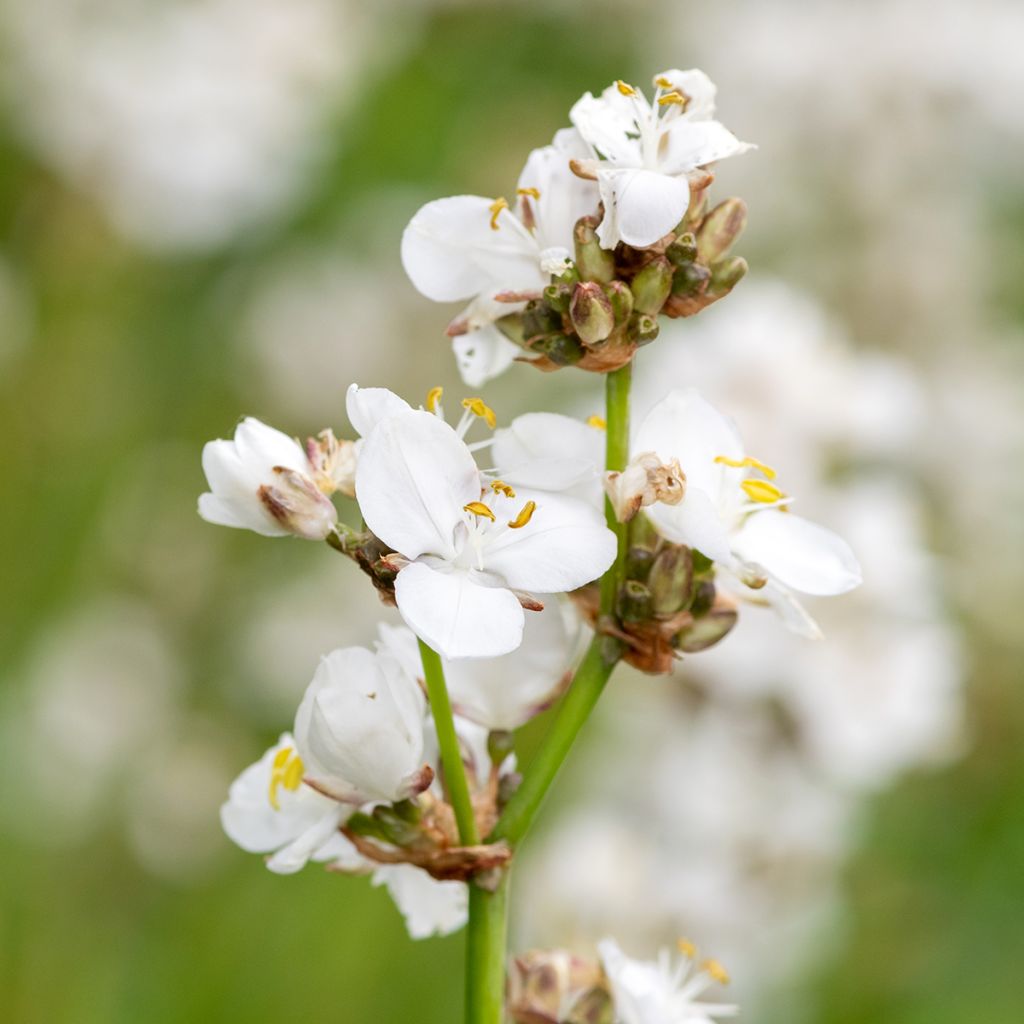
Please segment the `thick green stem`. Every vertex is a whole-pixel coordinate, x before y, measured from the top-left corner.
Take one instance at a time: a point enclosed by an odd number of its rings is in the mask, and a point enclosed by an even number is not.
[[[494,893],[483,889],[473,882],[469,883],[469,918],[466,955],[466,1019],[469,1024],[501,1024],[504,1010],[508,888],[508,877],[506,873]]]
[[[437,734],[446,790],[455,815],[461,843],[465,846],[477,845],[479,839],[473,807],[445,680],[440,656],[420,639],[419,646],[429,700]]]
[[[490,837],[491,840],[503,839],[515,845],[525,835],[579,732],[597,702],[618,660],[620,651],[617,641],[598,632],[576,672],[572,685],[561,702],[549,731],[524,776],[522,783],[507,805]],[[629,423],[631,363],[606,376],[606,469],[623,470],[629,459]],[[614,615],[616,597],[621,586],[628,547],[628,527],[617,520],[610,502],[606,499],[606,520],[617,539],[617,558],[601,581],[600,617],[604,619]]]

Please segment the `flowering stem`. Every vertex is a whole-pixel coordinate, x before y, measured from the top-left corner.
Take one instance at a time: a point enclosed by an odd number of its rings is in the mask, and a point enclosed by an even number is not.
[[[580,730],[596,704],[620,656],[620,648],[617,641],[598,632],[591,643],[557,712],[551,728],[525,774],[521,785],[509,801],[489,838],[492,842],[502,838],[514,845],[524,837]],[[631,364],[606,375],[606,469],[623,470],[628,462]],[[628,527],[617,520],[610,502],[605,500],[607,526],[616,534],[618,544],[616,560],[601,581],[600,618],[605,619],[614,615],[616,598],[622,581],[628,545]]]
[[[461,844],[465,846],[477,845],[479,838],[471,798],[447,689],[440,656],[420,639],[419,646],[429,700],[438,738],[446,790],[455,814]]]
[[[468,1024],[501,1024],[505,997],[505,971],[507,924],[508,877],[506,872],[495,891],[487,891],[473,882],[469,883],[469,918],[467,938],[466,1017]]]

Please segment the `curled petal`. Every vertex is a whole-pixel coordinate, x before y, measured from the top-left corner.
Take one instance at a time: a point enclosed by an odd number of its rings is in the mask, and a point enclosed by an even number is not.
[[[754,145],[742,142],[718,121],[694,121],[687,118],[679,118],[667,128],[661,142],[660,166],[668,174],[680,174],[753,149]]]
[[[375,387],[361,388],[353,382],[346,395],[346,412],[353,427],[360,436],[366,437],[381,420],[398,413],[413,411],[408,403],[388,389]]]
[[[680,222],[689,204],[690,192],[688,183],[684,177],[673,177],[653,171],[640,169],[603,169],[598,172],[598,181],[605,214],[597,233],[601,244],[606,249],[614,248],[620,240],[632,246],[641,247],[652,245],[669,232]]]

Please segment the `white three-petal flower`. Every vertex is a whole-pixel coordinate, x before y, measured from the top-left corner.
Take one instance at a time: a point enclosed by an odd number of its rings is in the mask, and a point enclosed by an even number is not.
[[[615,540],[595,508],[560,495],[518,493],[515,499],[489,489],[466,445],[452,428],[431,413],[410,411],[382,419],[364,440],[356,475],[357,499],[369,529],[408,561],[396,579],[395,592],[398,609],[413,632],[445,657],[493,657],[514,650],[521,643],[525,614],[516,592],[555,593],[575,589],[599,577],[615,558]]]
[[[605,212],[597,235],[605,248],[613,248],[621,241],[637,247],[650,246],[672,230],[682,219],[690,202],[688,172],[754,147],[740,141],[713,117],[715,87],[702,71],[669,70],[656,76],[654,100],[650,103],[640,91],[623,83],[612,84],[598,98],[587,92],[570,111],[570,119],[592,151],[588,169],[597,179]]]

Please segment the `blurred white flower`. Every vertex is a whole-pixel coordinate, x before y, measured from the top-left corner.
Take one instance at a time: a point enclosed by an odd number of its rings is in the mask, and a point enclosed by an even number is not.
[[[521,174],[513,207],[506,200],[464,195],[435,200],[422,207],[411,220],[402,237],[402,262],[414,286],[428,298],[440,302],[473,300],[450,328],[459,368],[465,382],[475,388],[504,371],[523,350],[509,341],[493,323],[502,316],[522,310],[523,302],[496,300],[501,293],[537,293],[572,262],[573,226],[579,217],[595,212],[598,202],[597,188],[571,173],[568,161],[585,153],[581,142],[574,131],[564,130],[557,134],[552,145],[533,150]]]
[[[319,790],[347,803],[359,804],[376,800],[390,802],[405,799],[425,790],[433,779],[433,770],[424,763],[425,698],[415,679],[408,674],[401,662],[386,651],[375,653],[360,647],[338,649],[323,657],[299,707],[295,722],[296,750],[304,766],[304,777]]]
[[[221,807],[221,823],[229,838],[247,852],[268,854],[267,867],[276,873],[291,874],[301,869],[310,859],[323,860],[334,859],[337,855],[331,842],[354,808],[322,794],[303,782],[304,765],[292,736],[286,733],[255,763],[246,768],[231,785],[228,799]]]
[[[410,864],[380,866],[374,871],[371,883],[375,886],[385,886],[404,918],[410,937],[415,940],[451,934],[465,926],[468,915],[468,895],[465,883],[457,881],[438,881],[421,869]]]
[[[246,417],[236,428],[234,440],[214,440],[204,446],[202,457],[203,469],[211,490],[199,497],[199,514],[210,523],[246,529],[271,537],[294,535],[311,540],[323,540],[334,528],[338,517],[334,505],[318,485],[316,468],[311,464],[307,454],[295,440],[251,417]]]
[[[662,949],[656,962],[640,961],[627,957],[613,939],[605,939],[599,945],[601,960],[611,987],[617,1024],[710,1024],[714,1018],[736,1016],[738,1006],[700,1001],[699,997],[712,985],[727,983],[728,977],[717,961],[706,961],[698,966],[693,962],[691,949],[681,942],[680,958],[673,964],[669,951]]]
[[[406,622],[422,639],[446,658],[498,656],[515,649],[520,643],[525,619],[519,592],[547,594],[572,590],[600,576],[615,558],[615,540],[598,513],[583,503],[554,494],[533,498],[495,480],[489,488],[458,433],[430,412],[410,411],[382,419],[363,442],[356,477],[357,499],[368,527],[407,561],[396,579],[396,603]]]
[[[713,118],[715,87],[702,71],[668,70],[654,77],[654,101],[649,103],[641,91],[619,80],[595,98],[589,91],[573,106],[569,117],[590,149],[592,159],[576,164],[577,171],[597,179],[605,214],[597,233],[603,248],[613,249],[620,241],[638,247],[650,246],[678,225],[686,211],[691,197],[687,173],[724,158],[745,152],[753,147],[741,142]]]

